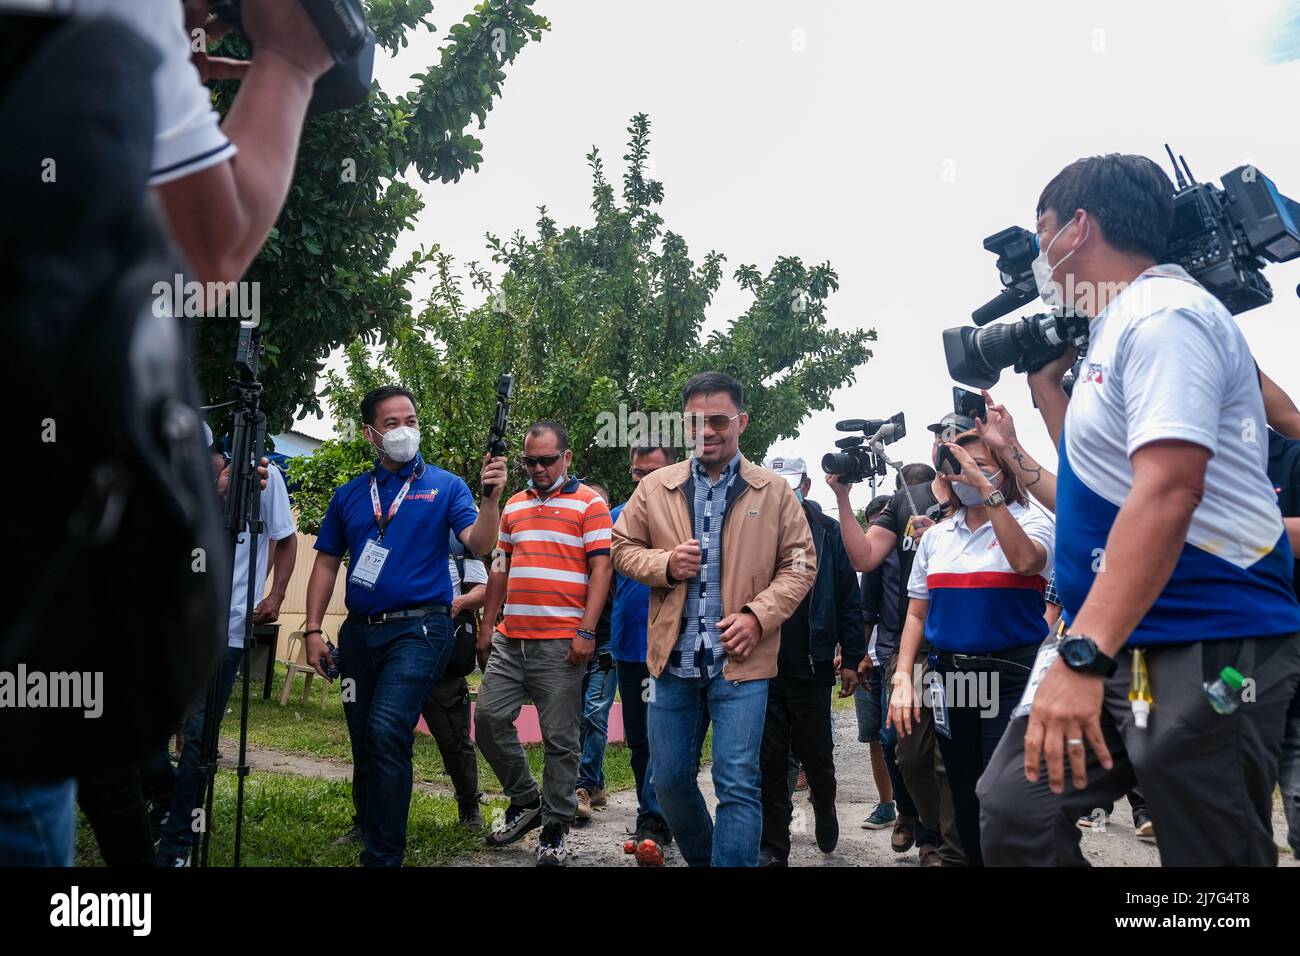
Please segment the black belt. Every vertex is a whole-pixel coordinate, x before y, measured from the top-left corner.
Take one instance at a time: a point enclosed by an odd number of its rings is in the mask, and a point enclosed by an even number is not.
[[[349,613],[346,618],[347,622],[357,624],[376,625],[396,621],[422,617],[433,614],[439,614],[450,617],[450,606],[437,604],[374,614],[365,614],[357,612]]]
[[[938,661],[955,670],[962,671],[994,671],[1011,675],[1023,676],[1030,672],[1039,647],[1038,643],[1001,652],[971,654],[940,651],[934,652]]]

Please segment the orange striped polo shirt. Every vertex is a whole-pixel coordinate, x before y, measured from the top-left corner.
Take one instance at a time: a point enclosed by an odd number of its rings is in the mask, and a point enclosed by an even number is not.
[[[581,622],[587,599],[589,558],[610,553],[612,523],[609,510],[600,495],[571,476],[562,488],[543,500],[531,487],[512,496],[502,511],[498,547],[510,557],[506,599],[500,632],[507,637],[525,639],[572,639]]]

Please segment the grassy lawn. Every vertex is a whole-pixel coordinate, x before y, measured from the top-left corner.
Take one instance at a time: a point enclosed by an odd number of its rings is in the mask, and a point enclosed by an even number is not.
[[[296,678],[294,691],[285,707],[278,705],[285,676],[285,666],[277,664],[270,701],[262,700],[260,683],[253,682],[250,689],[249,712],[249,742],[258,746],[346,762],[351,762],[351,749],[338,684],[331,686],[327,706],[322,711],[320,692],[321,678],[315,678],[309,700],[304,704],[301,690],[305,677]],[[414,746],[413,766],[416,780],[451,788],[451,782],[433,739],[417,733]],[[604,763],[607,791],[631,789],[635,783],[630,762],[630,753],[624,745],[615,743],[607,748]],[[222,725],[222,735],[233,739],[238,737],[241,681],[238,681]],[[478,761],[481,789],[500,792],[500,783],[484,759]],[[541,744],[532,744],[525,747],[532,772],[540,781],[544,756]],[[481,675],[476,673],[467,680],[475,688]],[[226,752],[227,760],[235,754]]]
[[[246,780],[241,862],[244,866],[359,866],[360,845],[336,847],[331,843],[350,828],[353,809],[349,783],[278,774],[252,774]],[[457,825],[457,809],[453,798],[415,792],[412,799],[408,829],[408,846],[405,861],[407,866],[434,866],[482,846],[482,835]],[[210,866],[230,866],[233,862],[234,821],[236,801],[236,778],[233,772],[223,770],[218,774],[214,798],[214,818],[217,822],[210,845]],[[78,812],[76,866],[103,866],[103,862],[85,818]],[[490,805],[505,807],[505,799],[497,799]]]

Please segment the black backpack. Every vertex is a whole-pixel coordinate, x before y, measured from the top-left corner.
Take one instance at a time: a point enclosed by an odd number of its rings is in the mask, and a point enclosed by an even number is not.
[[[0,706],[0,765],[6,778],[53,779],[131,762],[160,744],[204,689],[224,646],[230,596],[230,557],[197,411],[197,391],[189,360],[190,327],[155,305],[154,285],[187,271],[167,235],[147,185],[154,138],[152,73],[159,56],[149,43],[115,19],[0,15],[0,182],[5,210],[0,220],[0,295],[6,327],[6,404],[15,454],[0,478],[15,528],[11,554],[22,571],[4,575],[6,619],[0,635],[0,681],[36,703],[33,675],[44,675],[46,693],[87,691],[98,700],[71,707]]]

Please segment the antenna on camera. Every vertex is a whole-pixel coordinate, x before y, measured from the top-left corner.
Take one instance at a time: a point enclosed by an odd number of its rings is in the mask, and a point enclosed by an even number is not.
[[[1179,167],[1178,161],[1175,157],[1170,146],[1166,142],[1165,147],[1175,173],[1177,187],[1179,192],[1189,187],[1188,181],[1184,178],[1183,172]],[[1195,182],[1194,177],[1191,177],[1190,170],[1188,170],[1187,176]],[[1186,167],[1185,159],[1182,166]]]

